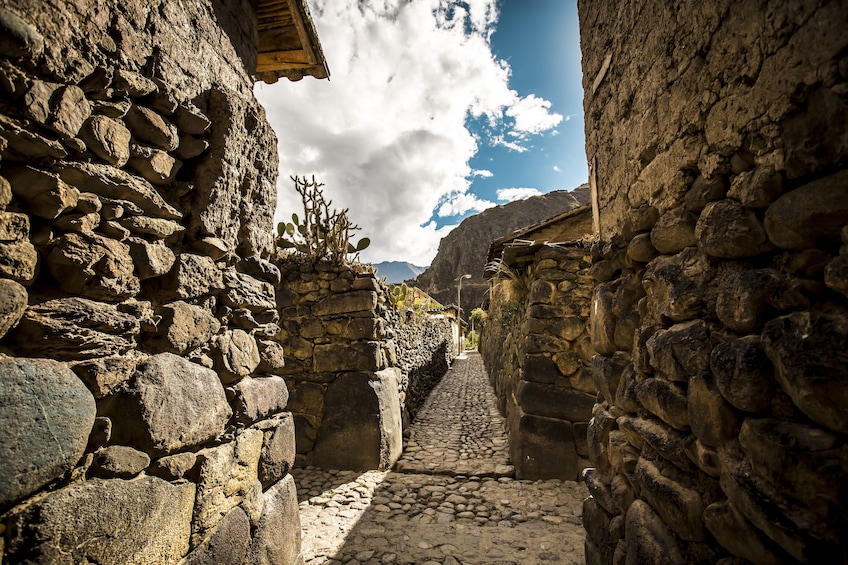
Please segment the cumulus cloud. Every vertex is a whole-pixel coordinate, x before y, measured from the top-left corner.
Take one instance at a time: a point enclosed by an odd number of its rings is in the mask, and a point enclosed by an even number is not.
[[[542,194],[538,189],[525,187],[517,187],[513,188],[498,189],[496,194],[499,201],[510,202],[517,200],[522,200],[534,196]]]
[[[351,217],[373,241],[362,255],[365,261],[400,259],[427,265],[437,251],[439,241],[453,226],[438,228],[430,221],[434,213],[443,218],[495,205],[468,192],[472,178],[492,173],[468,166],[480,143],[493,143],[492,139],[477,140],[466,126],[468,117],[484,122],[498,132],[513,130],[523,135],[540,133],[557,125],[562,118],[551,110],[549,102],[531,95],[522,98],[509,87],[510,66],[493,55],[489,41],[498,17],[496,0],[311,0],[310,5],[332,76],[329,82],[308,78],[295,83],[283,80],[274,85],[257,84],[256,91],[278,136],[280,180],[278,184],[278,220],[301,208],[288,175],[315,175],[337,208],[349,208]],[[501,138],[501,143],[517,151],[527,150],[519,142]]]
[[[493,177],[493,173],[491,171],[484,169],[480,169],[472,171],[472,175],[475,177],[489,178]]]
[[[556,172],[562,172],[562,171],[559,166],[555,165],[554,164],[553,169]]]

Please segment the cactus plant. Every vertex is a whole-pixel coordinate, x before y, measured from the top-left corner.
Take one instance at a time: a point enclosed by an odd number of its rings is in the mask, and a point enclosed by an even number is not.
[[[301,254],[313,262],[323,258],[340,263],[348,262],[347,255],[353,255],[352,261],[358,260],[358,254],[370,245],[370,238],[364,237],[355,244],[350,240],[352,232],[359,230],[359,226],[352,223],[348,217],[348,208],[340,211],[330,208],[331,201],[325,199],[321,189],[324,183],[318,183],[313,176],[311,182],[296,176],[292,176],[296,191],[300,194],[304,213],[302,221],[296,213],[291,214],[292,222],[280,222],[277,227],[276,245],[278,249]]]

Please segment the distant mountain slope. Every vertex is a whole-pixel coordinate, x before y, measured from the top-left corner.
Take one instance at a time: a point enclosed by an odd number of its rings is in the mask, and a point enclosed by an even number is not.
[[[384,277],[389,284],[399,284],[410,279],[414,279],[425,271],[428,267],[417,266],[408,262],[392,261],[387,261],[373,264],[373,266],[376,270],[378,279]]]
[[[444,304],[456,304],[457,278],[463,274],[469,274],[473,277],[462,282],[462,307],[467,318],[472,309],[480,306],[488,287],[483,277],[483,272],[489,247],[494,240],[520,229],[588,203],[590,199],[588,184],[584,184],[571,191],[560,190],[487,209],[468,218],[441,240],[437,254],[429,268],[417,278],[417,286]]]

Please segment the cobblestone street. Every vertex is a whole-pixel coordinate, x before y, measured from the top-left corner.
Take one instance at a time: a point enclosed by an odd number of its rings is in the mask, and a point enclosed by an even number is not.
[[[467,352],[455,360],[452,367],[428,398],[413,424],[403,454],[393,471],[345,472],[304,468],[291,471],[297,481],[303,536],[303,557],[307,565],[347,563],[353,565],[399,564],[450,565],[499,564],[533,565],[543,563],[582,564],[584,531],[581,525],[582,500],[587,496],[585,486],[568,480],[522,481],[513,479],[514,470],[509,463],[504,421],[499,414],[479,353]]]

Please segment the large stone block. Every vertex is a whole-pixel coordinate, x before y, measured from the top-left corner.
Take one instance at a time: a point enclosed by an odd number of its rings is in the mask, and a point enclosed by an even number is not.
[[[87,120],[80,131],[80,137],[91,151],[101,159],[114,166],[121,167],[126,164],[130,156],[130,147],[131,133],[120,120],[104,116],[96,115]]]
[[[16,346],[17,351],[32,355],[45,356],[62,360],[77,360],[123,354],[135,347],[135,340],[140,331],[138,320],[133,316],[121,312],[114,306],[81,298],[63,298],[48,301],[29,307],[17,327],[10,335]]]
[[[198,453],[198,469],[197,492],[192,523],[192,545],[199,543],[213,528],[217,526],[228,512],[240,504],[257,481],[259,460],[264,436],[261,431],[254,429],[247,429],[238,434],[234,440],[216,447],[204,449]]]
[[[315,345],[314,350],[314,370],[320,373],[327,372],[364,371],[376,371],[382,369],[381,343],[373,340],[368,342],[359,342],[345,345],[339,344]]]
[[[162,317],[157,327],[157,333],[149,339],[148,343],[158,349],[178,354],[183,354],[189,351],[207,343],[220,330],[220,322],[206,309],[179,300],[165,305],[157,313]]]
[[[140,365],[126,388],[107,398],[101,404],[101,411],[113,419],[113,442],[135,447],[153,455],[164,455],[200,445],[221,435],[232,412],[226,401],[224,390],[215,372],[170,353],[162,353],[151,357]]]
[[[736,437],[738,433],[741,421],[734,408],[723,398],[716,385],[712,374],[706,371],[690,378],[687,392],[688,408],[688,419],[693,433],[700,442],[711,447],[717,447],[723,442]]]
[[[285,409],[289,396],[288,389],[284,380],[278,376],[268,376],[260,378],[245,377],[231,387],[227,389],[228,395],[232,397],[231,402],[236,420],[248,424],[265,419]]]
[[[844,315],[813,312],[797,312],[766,323],[763,334],[763,341],[768,356],[775,368],[775,376],[782,389],[788,394],[798,408],[814,421],[839,433],[848,433],[848,357],[848,319]]]
[[[258,366],[260,362],[259,350],[254,337],[243,330],[237,329],[228,331],[214,337],[211,343],[211,351],[216,371],[224,384],[230,384],[251,374]]]
[[[314,449],[311,455],[311,463],[322,468],[356,470],[389,469],[400,455],[402,449],[400,403],[398,392],[399,369],[391,368],[376,373],[364,372],[344,373],[328,386],[323,405],[323,417]]]
[[[221,296],[222,303],[234,308],[246,308],[253,312],[258,312],[276,308],[276,303],[274,289],[271,283],[258,280],[249,275],[232,270],[224,272],[223,280],[225,289]]]
[[[96,411],[93,397],[78,378],[63,364],[52,360],[8,358],[0,360],[0,426],[3,430],[0,440],[0,460],[4,461],[0,469],[0,511],[25,497],[72,469],[83,455],[94,421]]]
[[[97,563],[103,565],[145,565],[176,562],[188,551],[190,527],[195,488],[191,483],[172,484],[155,477],[142,477],[132,481],[95,479],[65,487],[26,507],[14,517],[15,526],[7,547],[9,562],[49,563],[59,565],[73,565],[81,563]]]
[[[224,289],[223,276],[221,271],[210,257],[194,254],[182,253],[177,258],[171,271],[160,280],[162,299],[174,299],[181,300],[197,298],[216,293]]]
[[[257,565],[295,565],[300,562],[301,540],[301,529],[296,486],[292,476],[288,475],[267,491],[264,495],[265,503],[263,512],[249,549],[248,562]]]
[[[736,556],[741,557],[756,565],[765,565],[791,563],[792,559],[764,534],[756,528],[726,499],[709,505],[705,510],[703,516],[705,525],[721,546]]]
[[[685,472],[693,472],[691,461],[687,457],[686,448],[692,440],[688,435],[664,424],[661,420],[642,418],[630,418],[620,417],[618,421],[621,428],[624,432],[629,434],[631,430],[665,459]],[[638,442],[630,442],[638,446]]]
[[[254,427],[263,431],[264,436],[262,450],[259,465],[259,477],[263,488],[267,489],[287,475],[294,464],[296,454],[295,423],[291,413],[285,412],[271,419],[258,423]]]
[[[705,537],[705,532],[701,517],[705,507],[702,497],[696,490],[687,487],[663,475],[659,469],[651,462],[644,458],[640,458],[635,470],[634,475],[641,488],[641,495],[645,498],[673,532],[682,539],[689,541],[703,541]]]
[[[516,396],[518,403],[525,413],[540,416],[572,421],[589,421],[596,396],[568,387],[522,381],[519,386]]]
[[[650,337],[645,344],[650,355],[650,364],[658,373],[670,380],[678,382],[687,382],[689,378],[708,368],[710,359],[711,346],[709,333],[703,321],[695,320],[674,325],[666,330],[659,330]]]
[[[60,237],[46,258],[45,263],[47,270],[57,282],[60,289],[70,294],[108,302],[118,302],[134,296],[140,291],[140,281],[134,274],[134,265],[127,245],[119,241],[96,234],[83,234],[69,233]]]
[[[746,336],[746,337],[722,343],[714,348],[711,355],[710,368],[715,378],[716,384],[723,397],[735,407],[748,412],[759,412],[768,408],[774,395],[776,383],[773,378],[773,368],[762,344],[759,336]]]
[[[0,279],[0,338],[4,337],[9,330],[18,324],[24,313],[27,307],[28,299],[28,295],[26,290],[23,286],[16,282],[8,279]]]
[[[377,303],[377,293],[372,291],[362,290],[335,295],[328,296],[313,306],[312,310],[313,316],[328,316],[358,312],[375,311]]]
[[[626,515],[625,538],[627,546],[627,565],[655,564],[660,565],[683,565],[685,561],[675,536],[671,533],[666,525],[649,504],[641,500],[637,500],[630,505]]]
[[[510,458],[515,467],[516,479],[534,480],[555,478],[572,481],[578,480],[581,469],[575,447],[571,422],[520,413],[510,418],[509,440]]]
[[[693,247],[688,247],[674,256],[659,256],[648,264],[644,275],[643,284],[648,300],[648,309],[659,323],[667,319],[675,322],[681,322],[697,318],[703,313],[705,304],[704,297],[708,295],[708,286],[714,281],[715,269],[708,257]]]
[[[240,508],[236,507],[229,511],[212,533],[208,535],[205,540],[182,560],[178,565],[242,565],[245,561],[248,548],[251,541],[250,528],[251,524],[245,512]]]
[[[15,241],[13,242],[0,242],[0,275],[14,280],[28,286],[33,280],[35,276],[38,259],[38,253],[35,247],[29,241]]]
[[[599,354],[609,356],[613,354],[616,350],[614,337],[616,320],[613,311],[613,292],[607,284],[599,284],[594,288],[590,321],[590,330],[593,347]]]
[[[635,384],[635,393],[640,404],[647,410],[674,428],[685,432],[689,427],[688,406],[685,386],[657,378],[650,378]]]

